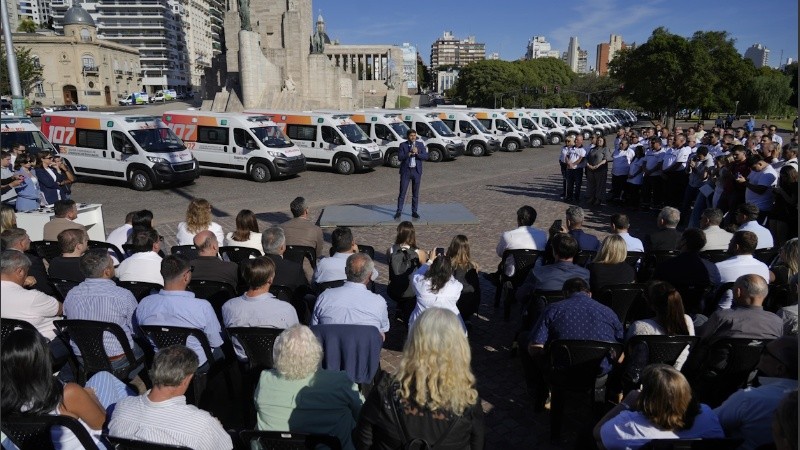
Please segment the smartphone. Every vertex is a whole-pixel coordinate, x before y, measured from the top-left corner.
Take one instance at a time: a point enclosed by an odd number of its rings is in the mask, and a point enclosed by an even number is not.
[[[558,219],[554,221],[551,227],[552,229],[561,230],[562,228],[562,220],[560,219]]]
[[[435,250],[435,254],[438,256],[444,256],[445,252],[445,251],[444,247],[436,247]]]

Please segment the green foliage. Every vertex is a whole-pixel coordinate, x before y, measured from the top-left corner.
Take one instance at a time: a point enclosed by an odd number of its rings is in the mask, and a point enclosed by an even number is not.
[[[18,70],[23,96],[27,96],[32,90],[34,85],[38,82],[42,80],[43,66],[36,64],[34,58],[32,57],[30,48],[15,48]],[[11,88],[8,75],[8,68],[6,62],[5,46],[0,46],[0,75],[0,95],[11,95]]]
[[[756,74],[752,63],[741,56],[736,49],[734,40],[729,38],[726,31],[713,31],[705,32],[697,31],[690,41],[695,53],[702,56],[701,60],[707,70],[703,71],[708,84],[698,92],[698,102],[684,106],[693,108],[698,107],[705,111],[733,111],[735,107],[735,101],[739,100],[747,86],[749,80]]]
[[[569,86],[562,90],[566,91],[575,98],[574,105],[584,107],[588,99],[593,107],[602,108],[609,107],[620,94],[620,85],[615,79],[605,76],[599,76],[593,73],[577,75]]]
[[[409,108],[411,104],[411,98],[406,96],[398,96],[396,103],[396,108],[401,109]]]
[[[790,77],[780,71],[766,67],[759,69],[759,74],[750,81],[746,94],[745,99],[748,111],[769,116],[776,116],[786,114],[787,105],[793,92],[790,83]]]
[[[419,58],[417,61],[417,78],[418,88],[431,88],[431,77],[430,73],[427,68],[422,62]]]
[[[33,20],[29,19],[24,19],[19,22],[17,29],[18,32],[29,33],[34,33],[38,27]]]
[[[793,62],[792,64],[788,65],[784,68],[784,72],[790,79],[790,85],[792,89],[792,94],[789,100],[789,106],[794,107],[798,107],[798,62]]]

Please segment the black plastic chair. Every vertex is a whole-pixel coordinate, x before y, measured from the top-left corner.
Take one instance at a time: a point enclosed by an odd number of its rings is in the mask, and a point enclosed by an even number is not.
[[[126,257],[128,257],[136,253],[144,251],[150,251],[150,249],[143,249],[140,247],[133,244],[129,244],[125,243],[122,247]],[[163,258],[167,256],[162,249],[158,250],[158,255]]]
[[[316,283],[315,288],[317,294],[320,294],[326,290],[332,288],[340,287],[343,286],[346,280],[334,280],[320,283]]]
[[[573,264],[583,267],[585,267],[596,257],[597,251],[585,251],[581,250],[573,259]]]
[[[48,415],[20,416],[4,415],[0,428],[13,443],[21,450],[56,450],[51,434],[51,428],[55,426],[67,428],[75,435],[82,446],[87,450],[99,450],[89,433],[77,419],[62,415]]]
[[[308,260],[312,268],[316,269],[317,262],[316,258],[317,258],[316,252],[314,247],[298,245],[287,245],[283,257],[288,260],[303,264],[304,259]]]
[[[177,245],[170,248],[170,253],[174,255],[180,255],[184,256],[190,260],[196,259],[199,255],[199,251],[195,245]]]
[[[222,319],[221,309],[224,303],[238,295],[235,287],[225,282],[206,280],[192,279],[189,284],[187,289],[195,294],[196,297],[209,301],[214,309],[221,323]]]
[[[725,282],[717,287],[711,301],[706,304],[703,312],[705,315],[710,317],[711,314],[718,309],[719,304],[726,295],[728,291],[732,290],[735,283],[733,282]]]
[[[562,290],[550,291],[537,290],[532,293],[530,297],[523,306],[522,313],[522,318],[520,331],[528,331],[532,328],[546,307],[550,304],[565,299]]]
[[[374,261],[374,257],[375,251],[373,246],[372,246],[360,244],[357,245],[359,252],[368,254]],[[335,254],[335,250],[332,246],[329,250],[329,256],[333,256]]]
[[[200,329],[162,325],[140,325],[139,327],[147,338],[154,355],[158,349],[176,345],[187,345],[187,341],[190,336],[195,338],[200,343],[209,365],[209,370],[205,372],[196,372],[192,380],[193,387],[192,392],[195,405],[199,404],[206,387],[209,378],[221,372],[225,375],[228,393],[232,395],[233,391],[230,374],[227,370],[227,364],[226,360],[215,361],[209,342],[205,334]]]
[[[641,282],[649,281],[652,277],[657,266],[661,263],[679,255],[681,251],[673,250],[668,250],[666,251],[652,251],[646,252],[637,275],[637,280]]]
[[[138,302],[149,295],[158,292],[162,287],[160,284],[136,281],[118,281],[116,284],[120,287],[127,289],[132,293]]]
[[[732,256],[725,250],[710,250],[706,251],[700,252],[700,256],[708,260],[713,263],[717,263],[723,261],[727,259]]]
[[[628,385],[625,390],[626,392],[638,386],[641,372],[647,365],[659,363],[674,366],[684,350],[688,346],[690,351],[694,348],[699,339],[695,336],[686,336],[676,335],[672,336],[656,335],[639,335],[631,337],[626,346],[625,371],[623,382]]]
[[[112,450],[191,450],[190,447],[174,445],[153,443],[116,437],[110,436],[105,437],[111,445]]]
[[[42,240],[40,241],[35,241],[31,242],[30,246],[30,250],[40,257],[48,261],[62,254],[61,249],[57,241],[48,241]]]
[[[48,282],[53,286],[55,290],[58,295],[60,301],[63,302],[71,289],[77,286],[81,282],[76,281],[58,278],[48,277]]]
[[[764,302],[764,309],[771,312],[776,312],[782,308],[794,304],[797,300],[797,296],[790,295],[792,286],[787,284],[769,284],[769,292]]]
[[[739,389],[749,386],[755,377],[756,367],[759,362],[763,349],[772,340],[766,339],[734,338],[722,338],[705,348],[698,347],[698,351],[692,352],[683,371],[688,372],[687,376],[700,401],[707,404],[713,408],[718,406],[733,393]]]
[[[685,312],[687,314],[693,317],[703,312],[708,298],[710,298],[713,294],[713,286],[709,284],[692,285],[684,284],[675,284],[674,286],[681,295]]]
[[[260,448],[274,450],[312,450],[318,448],[317,446],[321,445],[333,450],[338,450],[342,449],[340,440],[334,436],[272,431],[263,431],[245,430],[240,432],[240,438],[245,444],[246,448]]]
[[[137,359],[129,342],[123,330],[118,324],[107,322],[84,320],[58,320],[53,322],[61,338],[67,341],[66,343],[73,358],[78,361],[70,342],[74,343],[80,351],[82,363],[77,364],[80,384],[84,384],[92,374],[103,371],[111,373],[123,382],[127,382],[132,378],[129,373],[143,363],[144,355]],[[127,363],[124,367],[114,370],[108,357],[113,355],[108,355],[104,346],[104,333],[110,333],[121,345]]]
[[[504,251],[499,268],[500,277],[500,281],[495,294],[495,307],[499,306],[505,294],[504,305],[504,319],[507,320],[510,318],[511,307],[515,301],[514,292],[525,280],[529,273],[533,268],[536,262],[543,254],[541,250],[519,249]],[[514,274],[510,276],[505,275],[506,263],[509,257],[513,257],[514,261]]]
[[[625,262],[632,266],[637,272],[637,277],[645,257],[645,252],[627,252]]]
[[[262,252],[256,249],[250,247],[232,246],[224,246],[219,248],[219,253],[223,260],[230,261],[238,264],[239,263],[253,257],[258,257],[263,256]]]
[[[91,249],[106,250],[104,251],[113,253],[118,262],[121,262],[126,258],[116,245],[106,242],[102,241],[88,240],[88,248]]]
[[[601,373],[601,363],[606,359],[616,362],[623,349],[622,344],[588,340],[555,340],[548,345],[549,363],[549,371],[546,377],[551,391],[551,406],[550,410],[551,420],[550,430],[552,439],[559,439],[561,431],[566,392],[591,392],[592,408],[596,408],[605,402],[606,381],[607,377]]]
[[[254,392],[260,375],[263,370],[273,369],[273,349],[274,343],[280,333],[284,331],[283,329],[251,327],[231,327],[226,329],[232,341],[239,342],[247,357],[247,361],[239,364],[242,377],[243,392]],[[249,428],[254,425],[255,412],[252,395],[243,395],[243,408],[246,424]]]
[[[28,322],[23,320],[6,318],[2,318],[0,321],[0,344],[4,341],[6,337],[14,331],[21,329],[25,329],[38,332],[38,331],[33,325]]]
[[[628,284],[606,285],[600,291],[595,298],[599,302],[612,309],[616,314],[625,329],[633,321],[647,318],[653,315],[646,303],[645,298],[645,284],[630,283]]]
[[[652,440],[640,448],[640,450],[737,450],[744,441],[743,439],[729,438],[714,438],[712,439],[662,439]]]
[[[781,249],[771,248],[765,248],[763,249],[758,249],[753,252],[753,257],[758,260],[769,266],[775,259],[778,255]]]
[[[310,311],[308,302],[306,302],[304,298],[298,298],[299,294],[296,296],[294,291],[287,286],[281,285],[270,285],[270,293],[280,300],[290,303],[295,310],[301,324],[308,324],[310,320],[311,311]],[[339,282],[330,282],[334,284]]]

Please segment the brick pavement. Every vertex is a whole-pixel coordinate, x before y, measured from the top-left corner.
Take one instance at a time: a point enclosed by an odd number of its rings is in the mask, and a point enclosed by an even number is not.
[[[517,324],[503,322],[501,309],[493,308],[494,287],[482,280],[482,298],[478,319],[473,321],[473,327],[469,337],[473,353],[473,366],[478,382],[478,389],[486,410],[487,448],[525,449],[530,448],[554,449],[574,447],[579,431],[592,424],[586,413],[586,404],[577,401],[576,406],[567,410],[562,443],[551,443],[549,439],[549,412],[534,414],[527,396],[519,358],[510,357],[510,346]],[[436,190],[423,190],[421,201],[432,203],[461,202],[480,219],[477,225],[448,226],[436,225],[417,227],[418,242],[422,248],[446,247],[455,234],[464,234],[469,236],[473,258],[484,271],[493,272],[499,260],[494,251],[500,232],[516,227],[516,209],[525,204],[533,206],[538,212],[537,226],[545,230],[556,219],[562,219],[567,205],[558,199],[561,182],[557,164],[553,158],[553,163],[508,176],[499,174],[476,186],[464,187],[467,181]],[[394,239],[394,227],[377,226],[353,228],[357,241],[375,247],[379,273],[378,288],[384,294],[388,275],[385,251]],[[388,335],[382,354],[382,367],[390,371],[396,368],[406,330],[402,323],[393,322],[393,328]],[[604,206],[587,209],[586,229],[602,238],[606,233],[608,218],[619,208]],[[635,212],[631,214],[633,225],[631,232],[635,235],[642,235],[654,227],[654,214]],[[257,211],[261,225],[278,224],[288,218],[285,211]],[[169,245],[173,245],[177,222],[156,224]],[[396,193],[392,189],[375,198],[375,203],[390,203],[396,200]],[[216,219],[226,231],[234,230],[234,217],[229,216]],[[328,241],[331,229],[325,229]],[[320,211],[311,211],[317,216]]]

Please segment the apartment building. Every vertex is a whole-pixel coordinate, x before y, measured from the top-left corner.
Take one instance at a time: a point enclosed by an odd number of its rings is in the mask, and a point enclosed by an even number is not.
[[[473,62],[486,59],[485,43],[476,43],[474,36],[469,36],[467,39],[461,40],[455,37],[452,32],[445,31],[442,37],[438,38],[431,46],[431,70],[436,71],[439,67],[448,66],[463,67]]]

